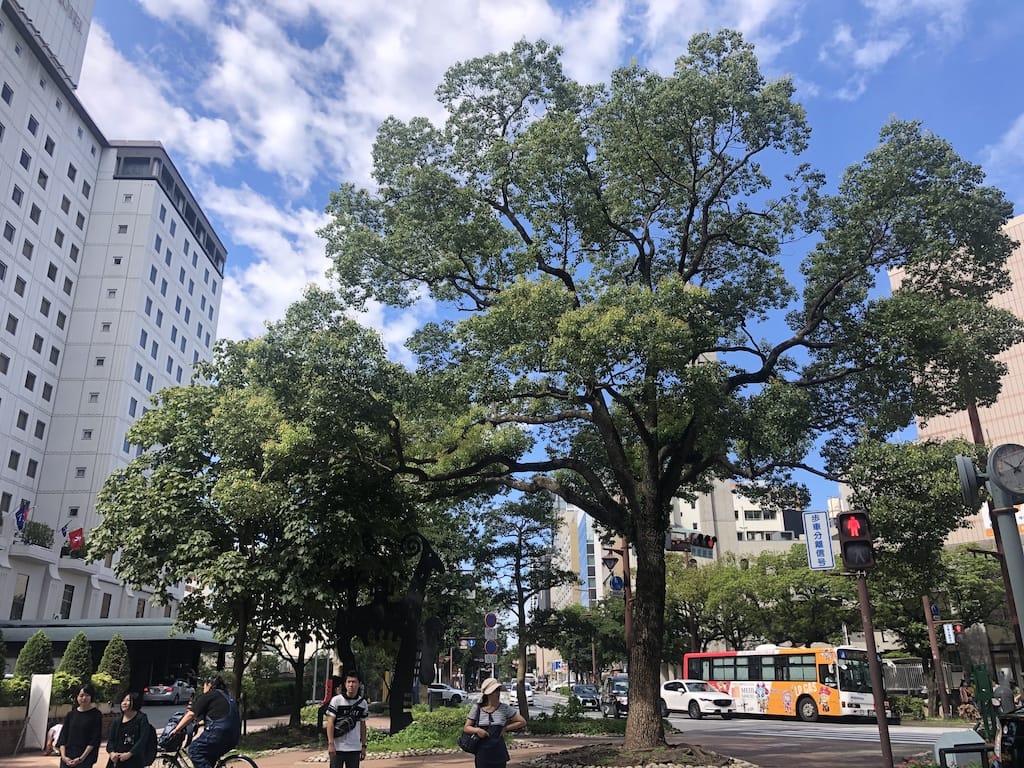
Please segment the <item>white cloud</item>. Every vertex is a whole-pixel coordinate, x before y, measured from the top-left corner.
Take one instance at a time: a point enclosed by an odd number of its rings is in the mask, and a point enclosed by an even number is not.
[[[1005,189],[1010,197],[1016,199],[1016,211],[1020,212],[1024,203],[1024,184],[1020,181],[1024,173],[1024,112],[1017,117],[996,142],[984,147],[981,153],[982,163],[989,177],[988,181]]]
[[[225,120],[213,117],[194,116],[176,103],[171,89],[160,73],[137,66],[115,48],[106,30],[93,23],[91,30],[78,95],[108,139],[130,138],[159,140],[171,151],[199,164],[230,164],[235,158],[231,128]]]
[[[210,0],[138,0],[145,10],[156,18],[165,21],[172,21],[176,19],[181,19],[196,25],[200,25],[206,22],[210,14]]]
[[[931,37],[951,40],[959,38],[963,32],[963,22],[970,0],[862,0],[865,6],[873,16],[872,24],[879,27],[891,26],[894,22],[907,20],[914,21],[923,21],[923,26]]]

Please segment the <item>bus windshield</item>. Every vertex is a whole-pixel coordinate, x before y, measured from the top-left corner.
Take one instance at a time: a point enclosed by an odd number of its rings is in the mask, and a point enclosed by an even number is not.
[[[863,693],[871,693],[872,689],[869,666],[866,652],[848,649],[839,649],[837,662],[839,673],[839,688],[844,691]]]

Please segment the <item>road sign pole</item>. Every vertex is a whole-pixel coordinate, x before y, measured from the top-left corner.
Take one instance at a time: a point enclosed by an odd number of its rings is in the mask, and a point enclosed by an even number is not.
[[[946,690],[945,679],[935,629],[935,615],[934,606],[927,595],[923,595],[922,600],[931,650],[936,684],[940,698],[943,719],[952,716],[949,698]]]
[[[884,768],[894,768],[893,758],[885,706],[883,679],[877,651],[865,571],[860,571],[856,575],[858,594],[872,687],[873,699],[880,740]]]

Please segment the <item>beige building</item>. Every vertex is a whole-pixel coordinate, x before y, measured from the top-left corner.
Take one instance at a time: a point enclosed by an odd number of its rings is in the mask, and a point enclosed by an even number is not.
[[[988,445],[1010,442],[1024,442],[1024,344],[1020,344],[999,356],[1009,369],[1002,381],[1002,392],[994,405],[977,409],[984,439]],[[1024,318],[1024,214],[1010,220],[1005,228],[1010,237],[1019,243],[1006,264],[1014,287],[1009,291],[996,297],[992,302],[994,306],[1012,311],[1018,318]],[[972,434],[968,413],[964,411],[950,415],[917,422],[919,439],[945,439],[964,438],[970,440]],[[954,544],[993,540],[993,534],[987,510],[983,508],[973,519],[969,527],[956,532],[950,536],[949,543]],[[1024,520],[1018,511],[1018,527],[1024,532]]]

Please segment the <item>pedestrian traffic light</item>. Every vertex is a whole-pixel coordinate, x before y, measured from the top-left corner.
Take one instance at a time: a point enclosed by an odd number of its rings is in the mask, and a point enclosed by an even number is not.
[[[870,521],[867,513],[863,511],[845,511],[837,513],[837,525],[841,557],[845,569],[849,571],[859,571],[873,569],[876,565]]]

